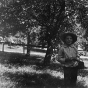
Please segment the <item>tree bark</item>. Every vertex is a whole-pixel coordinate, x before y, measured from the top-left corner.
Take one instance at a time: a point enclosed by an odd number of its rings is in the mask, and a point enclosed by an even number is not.
[[[48,44],[48,45],[46,53],[44,60],[43,65],[46,66],[50,65],[51,56],[53,52],[53,49],[51,45],[52,44]]]
[[[30,56],[30,44],[29,46],[30,42],[30,35],[28,31],[27,40],[27,55]]]
[[[3,53],[4,51],[4,35],[3,37],[2,48]]]

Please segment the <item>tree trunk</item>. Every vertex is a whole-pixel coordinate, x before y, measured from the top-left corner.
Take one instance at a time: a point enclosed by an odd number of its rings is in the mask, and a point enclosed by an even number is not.
[[[27,42],[27,55],[30,56],[30,44],[29,46],[30,42],[30,35],[28,31]]]
[[[4,35],[3,37],[2,48],[3,53],[4,51]]]
[[[2,50],[4,53],[4,41],[2,44]]]
[[[53,49],[51,45],[49,43],[48,46],[44,60],[43,65],[45,66],[50,65],[51,56],[53,52]]]

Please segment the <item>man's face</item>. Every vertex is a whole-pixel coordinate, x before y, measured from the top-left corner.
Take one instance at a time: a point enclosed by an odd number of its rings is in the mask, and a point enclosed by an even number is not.
[[[66,36],[65,41],[65,42],[67,45],[71,45],[73,41],[72,37],[70,36]]]

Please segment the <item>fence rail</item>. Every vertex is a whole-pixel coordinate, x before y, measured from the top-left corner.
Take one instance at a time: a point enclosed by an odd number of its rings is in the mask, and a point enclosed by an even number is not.
[[[39,51],[39,50],[39,48],[44,49],[42,48],[47,48],[47,46],[44,47],[40,45],[39,46],[30,44],[29,45],[25,44],[18,44],[5,42],[0,42],[0,44],[2,44],[1,48],[3,49],[0,51],[5,51],[5,46],[6,44],[12,47],[13,46],[21,46],[22,48],[22,52],[25,53],[26,47],[29,46],[35,48],[33,47],[37,47],[35,49],[35,51]],[[79,54],[82,55],[86,55],[86,51],[82,50],[78,50]],[[47,52],[44,50],[40,50],[40,51]],[[37,50],[37,48],[38,48],[38,49]],[[56,51],[57,51],[57,50],[56,49]]]
[[[47,46],[43,47],[45,46],[40,45],[36,46],[38,45],[27,44],[29,45],[25,44],[19,44],[6,42],[0,42],[1,45],[2,43],[2,51],[5,51],[5,46],[6,44],[11,47],[14,46],[19,46],[23,47],[23,53],[25,53],[25,50],[27,46],[39,48],[47,48]]]
[[[47,46],[37,45],[27,44],[29,45],[25,44],[20,44],[12,43],[4,42],[0,42],[0,44],[9,44],[14,45],[25,46],[38,47],[47,48]]]

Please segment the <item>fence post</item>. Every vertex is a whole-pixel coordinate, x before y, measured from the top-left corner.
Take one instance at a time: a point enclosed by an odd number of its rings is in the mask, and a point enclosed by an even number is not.
[[[2,42],[2,50],[4,53],[4,42]]]
[[[23,44],[23,54],[25,54],[25,46]]]

